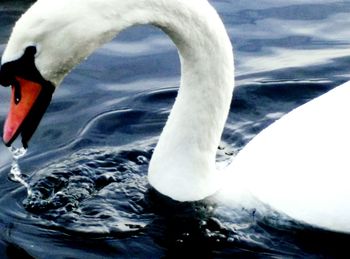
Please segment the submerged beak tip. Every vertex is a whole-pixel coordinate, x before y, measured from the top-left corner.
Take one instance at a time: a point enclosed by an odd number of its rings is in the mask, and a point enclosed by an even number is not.
[[[24,149],[27,149],[28,147],[28,142],[23,140],[22,138],[22,145]]]
[[[2,141],[6,147],[10,147],[15,140],[16,140],[18,136],[9,132],[4,131],[3,138],[2,136]],[[21,143],[22,141],[22,145],[26,150],[28,147],[28,139],[26,139],[22,137]]]
[[[7,146],[8,146],[8,144],[10,141],[10,139],[7,133],[5,132],[7,131],[4,131],[2,139],[3,143]]]
[[[16,138],[18,135],[17,131],[16,133],[16,128],[14,128],[12,124],[11,126],[6,119],[3,131],[3,138],[2,136],[3,142],[4,144],[9,147]]]
[[[3,136],[2,140],[5,146],[10,147],[11,145],[11,143],[9,139],[4,136]]]

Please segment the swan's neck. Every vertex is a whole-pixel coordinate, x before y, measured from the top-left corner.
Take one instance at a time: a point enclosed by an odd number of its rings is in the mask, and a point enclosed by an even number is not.
[[[233,88],[233,58],[231,44],[224,27],[215,10],[204,0],[182,1],[157,1],[158,6],[150,12],[152,17],[150,22],[162,28],[174,42],[179,50],[181,65],[181,83],[177,98],[165,127],[154,152],[149,169],[149,179],[151,184],[162,193],[178,200],[196,200],[201,199],[215,192],[219,186],[215,163],[216,153],[230,106]]]

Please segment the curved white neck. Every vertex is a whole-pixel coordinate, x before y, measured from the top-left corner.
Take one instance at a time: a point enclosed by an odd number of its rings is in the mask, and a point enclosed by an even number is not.
[[[159,27],[171,38],[178,48],[181,62],[181,84],[175,103],[152,156],[149,169],[149,180],[152,186],[162,193],[176,200],[198,200],[212,194],[219,188],[218,175],[215,164],[216,153],[227,116],[229,111],[234,83],[233,78],[234,73],[232,47],[222,22],[216,12],[206,0],[169,0],[165,1],[153,0],[127,0],[124,7],[125,12],[117,18],[125,23],[118,30],[124,29],[135,24],[152,24]]]
[[[187,1],[169,1],[165,3],[159,0],[164,6],[158,5],[155,12],[151,11],[151,23],[161,27],[171,38],[179,50],[181,65],[181,83],[177,98],[165,127],[161,135],[150,164],[149,173],[149,181],[160,192],[177,200],[196,200],[201,199],[215,192],[219,186],[215,163],[216,153],[227,116],[229,111],[234,83],[233,78],[234,71],[232,49],[231,44],[224,27],[215,10],[205,0]],[[161,18],[156,14],[162,14]]]

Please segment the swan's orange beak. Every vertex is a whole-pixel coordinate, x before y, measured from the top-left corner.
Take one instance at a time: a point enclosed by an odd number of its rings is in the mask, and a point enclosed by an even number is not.
[[[6,146],[10,146],[20,133],[22,136],[22,142],[24,147],[27,147],[27,143],[33,134],[39,123],[51,99],[52,94],[48,96],[45,94],[47,100],[42,101],[43,86],[41,84],[18,77],[16,78],[17,85],[12,85],[12,89],[9,113],[4,125],[3,140]]]

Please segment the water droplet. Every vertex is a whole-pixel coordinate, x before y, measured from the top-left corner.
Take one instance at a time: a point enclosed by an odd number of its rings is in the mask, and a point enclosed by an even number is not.
[[[227,243],[228,242],[230,243],[235,242],[235,238],[233,237],[228,237],[227,239]]]
[[[11,169],[9,173],[9,179],[15,182],[17,182],[23,185],[27,190],[27,194],[30,195],[31,195],[31,190],[29,185],[25,180],[19,166],[18,161],[21,158],[25,155],[27,151],[28,150],[23,147],[19,148],[13,146],[9,147],[9,151],[12,153],[13,159],[11,166]]]
[[[139,164],[143,164],[149,161],[148,160],[145,156],[140,155],[140,156],[137,157],[137,160]]]
[[[9,147],[10,152],[11,152],[14,159],[14,160],[18,161],[17,160],[25,155],[27,151],[28,150],[23,147],[19,148],[17,148],[13,146]]]

